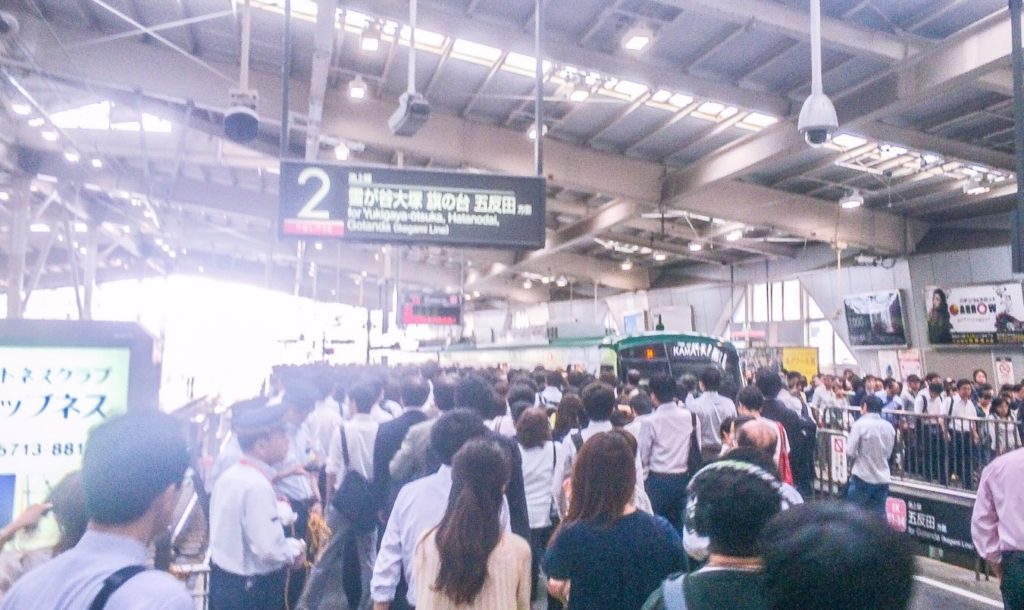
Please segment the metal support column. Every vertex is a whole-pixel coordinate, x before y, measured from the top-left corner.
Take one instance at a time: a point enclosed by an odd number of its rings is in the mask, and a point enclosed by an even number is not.
[[[7,296],[7,318],[15,320],[23,318],[23,291],[26,266],[26,257],[28,248],[30,205],[29,199],[30,195],[29,185],[30,179],[26,177],[20,177],[15,182],[13,191],[11,195],[11,207],[12,219],[10,231],[11,238],[8,261]]]
[[[1022,50],[1022,24],[1021,20],[1022,0],[1009,0],[1009,8],[1011,25],[1013,78],[1014,122],[1015,147],[1016,153],[1017,194],[1016,206],[1011,221],[1011,234],[1012,272],[1017,273],[1024,273],[1024,183],[1024,111],[1024,61],[1024,50]]]
[[[544,82],[543,40],[542,36],[544,27],[544,0],[535,0],[535,55],[536,59],[535,72],[535,116],[536,136],[534,149],[535,155],[535,170],[538,176],[543,176],[544,172],[543,140],[544,136],[544,118],[543,114]]]
[[[98,262],[99,228],[97,224],[90,222],[86,236],[84,269],[83,278],[83,312],[82,319],[87,320],[92,320],[93,308],[93,299],[96,283],[96,278]]]

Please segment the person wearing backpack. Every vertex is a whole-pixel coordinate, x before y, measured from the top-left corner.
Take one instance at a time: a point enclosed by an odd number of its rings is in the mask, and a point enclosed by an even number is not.
[[[721,608],[733,610],[764,610],[768,608],[763,596],[764,577],[758,547],[759,536],[766,525],[783,507],[782,485],[775,475],[759,466],[745,461],[732,460],[727,457],[703,468],[690,482],[687,490],[694,500],[689,505],[688,523],[692,523],[697,534],[708,538],[710,554],[707,564],[692,574],[680,574],[670,577],[649,597],[642,610],[715,610]]]
[[[111,419],[93,430],[86,445],[81,477],[90,520],[87,531],[74,547],[26,574],[16,582],[0,604],[3,610],[45,610],[123,608],[143,610],[193,610],[194,602],[182,583],[167,573],[146,568],[149,544],[168,528],[190,460],[183,428],[177,420],[169,415],[151,412],[130,414]]]

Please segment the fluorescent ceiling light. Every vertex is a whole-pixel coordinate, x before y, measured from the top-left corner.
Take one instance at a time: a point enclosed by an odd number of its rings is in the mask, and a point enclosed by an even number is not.
[[[653,259],[658,262],[662,262],[666,260],[667,260],[667,256],[665,253],[659,252],[655,252],[653,256]]]
[[[459,38],[455,40],[452,47],[451,55],[456,58],[489,66],[493,65],[502,55],[501,49]]]
[[[583,102],[590,96],[590,92],[585,88],[581,86],[572,90],[568,97],[569,101],[574,102]]]
[[[688,245],[688,249],[692,252],[698,252],[702,250],[704,246],[700,243],[696,242],[692,242]]]
[[[629,96],[630,99],[634,99],[639,97],[648,91],[648,87],[642,84],[625,80],[621,80],[616,83],[612,89],[616,92]]]
[[[653,37],[649,34],[644,34],[636,33],[638,34],[628,35],[628,39],[624,39],[623,47],[627,50],[636,52],[645,49],[650,43]]]
[[[0,201],[9,201],[10,197],[9,193],[5,191],[0,191]]]
[[[348,94],[351,99],[358,100],[366,99],[367,93],[367,85],[361,76],[357,75],[348,85]]]
[[[673,96],[673,92],[663,89],[661,89],[654,93],[651,98],[651,101],[657,103],[665,103],[669,101]]]
[[[349,159],[351,151],[347,145],[343,142],[334,147],[334,153],[335,159],[341,161],[345,161]],[[321,242],[317,242],[318,250],[322,248]]]
[[[81,221],[73,223],[73,230],[77,233],[84,233],[88,232],[88,225]]]
[[[49,225],[45,223],[32,223],[30,226],[30,231],[33,233],[49,233],[51,229]]]
[[[854,190],[849,194],[840,199],[839,203],[843,209],[853,209],[861,207],[864,203],[864,199],[858,191]]]
[[[54,131],[47,130],[42,132],[41,131],[41,135],[44,140],[51,142],[55,142],[59,139],[58,133]]]
[[[555,281],[557,287],[563,288],[569,284],[568,279],[564,276],[559,276]]]
[[[743,235],[742,230],[737,229],[730,232],[726,235],[726,240],[730,242],[738,241]]]
[[[381,28],[379,23],[375,21],[371,21],[366,23],[364,28],[360,36],[360,47],[362,51],[369,52],[375,52],[379,50],[381,42]]]
[[[475,298],[480,298],[481,294],[479,291],[473,291],[472,296]]]
[[[69,150],[64,152],[64,158],[70,163],[78,163],[80,160],[80,155],[77,151]]]
[[[31,106],[27,103],[23,102],[15,102],[11,104],[11,109],[14,113],[18,115],[25,116],[31,114],[32,110]]]
[[[689,105],[693,102],[693,98],[690,96],[682,94],[675,94],[669,99],[669,103],[674,106],[678,108],[682,108]]]
[[[886,144],[882,144],[879,148],[882,158],[887,159],[892,159],[907,154],[907,149],[902,147]]]
[[[37,117],[28,121],[28,125],[32,127],[40,127],[45,124],[45,120],[43,118]]]
[[[697,108],[697,112],[713,116],[716,116],[725,109],[725,105],[717,102],[709,102],[704,103]]]
[[[102,159],[98,158],[94,158],[92,159],[91,160],[91,166],[94,168],[99,169],[103,167],[103,163]]]
[[[620,268],[624,271],[629,271],[633,269],[633,263],[630,259],[626,259],[621,263]]]
[[[537,134],[536,124],[531,124],[531,125],[528,131],[528,138],[531,140],[536,140]],[[543,130],[543,134],[546,136],[548,133],[549,129],[547,125],[544,125]]]
[[[528,277],[522,284],[523,288],[528,290],[532,289],[533,285],[532,281]]]
[[[744,118],[742,122],[749,125],[760,128],[765,128],[777,123],[778,119],[772,116],[756,112],[752,112]]]
[[[860,137],[848,134],[840,134],[833,136],[831,143],[843,149],[850,149],[859,147],[865,144],[867,140]]]

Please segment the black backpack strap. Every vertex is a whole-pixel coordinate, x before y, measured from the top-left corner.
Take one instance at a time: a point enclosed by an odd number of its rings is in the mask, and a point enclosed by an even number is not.
[[[352,466],[347,443],[347,437],[343,423],[340,427],[341,444],[343,457],[345,461],[346,465],[345,469],[346,473],[352,470]]]
[[[130,565],[118,570],[106,578],[99,593],[90,606],[88,610],[103,610],[112,594],[114,593],[129,580],[138,574],[148,570],[147,566],[137,565]]]
[[[579,451],[584,443],[581,432],[578,429],[571,434],[571,439],[574,445],[576,450]]]

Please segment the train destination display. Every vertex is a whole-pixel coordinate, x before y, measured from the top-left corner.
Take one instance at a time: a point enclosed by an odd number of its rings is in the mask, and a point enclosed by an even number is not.
[[[544,178],[476,173],[341,165],[295,161],[282,161],[280,179],[279,230],[281,237],[330,238],[357,242],[414,243],[526,250],[540,249],[544,244],[546,187]]]

